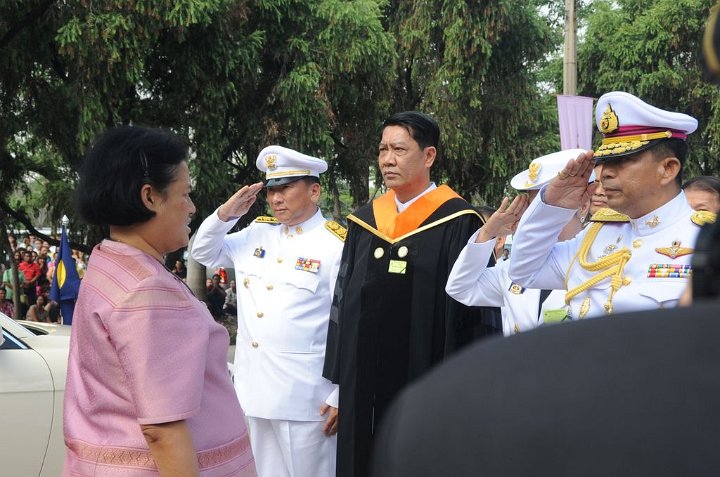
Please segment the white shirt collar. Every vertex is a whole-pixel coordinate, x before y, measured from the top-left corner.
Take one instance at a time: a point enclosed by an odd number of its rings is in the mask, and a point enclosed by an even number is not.
[[[281,223],[280,229],[282,236],[289,238],[295,235],[300,235],[311,230],[320,224],[324,223],[325,219],[322,214],[322,213],[319,207],[315,214],[307,220],[301,223],[289,227]]]
[[[686,199],[684,192],[680,191],[680,193],[674,198],[660,207],[642,217],[635,219],[629,219],[634,230],[640,235],[647,235],[658,232],[676,223],[679,217],[690,217],[693,211]]]
[[[413,203],[421,197],[426,194],[437,188],[436,184],[432,181],[429,186],[425,190],[415,197],[404,203],[400,202],[395,195],[395,200],[398,212],[399,213],[403,212],[406,209]]]

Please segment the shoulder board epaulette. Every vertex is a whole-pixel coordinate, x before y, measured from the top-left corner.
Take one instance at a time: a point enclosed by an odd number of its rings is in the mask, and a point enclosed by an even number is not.
[[[700,210],[702,211],[697,211],[692,214],[691,218],[692,222],[699,226],[703,226],[703,225],[716,222],[717,214],[709,211]]]
[[[602,208],[593,215],[590,220],[594,222],[629,222],[629,217],[625,215],[615,211],[609,208]]]
[[[276,225],[280,223],[277,218],[270,216],[258,216],[254,221],[254,222],[259,223],[264,223]]]
[[[333,234],[338,237],[341,241],[345,241],[347,234],[347,229],[343,226],[335,221],[331,220],[325,222],[325,227]]]

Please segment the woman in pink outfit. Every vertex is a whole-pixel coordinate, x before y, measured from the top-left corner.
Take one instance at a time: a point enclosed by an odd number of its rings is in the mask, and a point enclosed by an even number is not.
[[[137,127],[120,127],[106,132],[85,156],[77,196],[79,211],[88,223],[106,226],[109,237],[93,249],[74,312],[64,409],[64,431],[67,450],[63,475],[128,477],[163,476],[243,477],[256,475],[243,415],[229,376],[226,361],[229,337],[225,328],[214,321],[204,304],[197,299],[186,285],[163,265],[164,255],[187,245],[190,219],[196,208],[190,198],[191,184],[186,160],[187,150],[178,137],[167,131]]]

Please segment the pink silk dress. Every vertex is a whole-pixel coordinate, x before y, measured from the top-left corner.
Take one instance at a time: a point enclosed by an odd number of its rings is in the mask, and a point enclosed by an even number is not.
[[[63,476],[94,476],[141,477],[158,476],[158,471],[141,430],[141,425],[186,420],[192,435],[202,477],[255,477],[256,472],[243,415],[230,379],[226,362],[229,339],[226,329],[213,320],[205,305],[198,300],[183,283],[154,258],[131,246],[107,240],[95,247],[82,283],[74,314],[64,406],[64,435],[67,448]]]

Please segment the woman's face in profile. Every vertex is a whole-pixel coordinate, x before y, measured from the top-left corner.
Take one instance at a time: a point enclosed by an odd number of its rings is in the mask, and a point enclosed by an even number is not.
[[[187,163],[183,161],[178,165],[175,176],[175,180],[166,188],[159,204],[155,209],[156,215],[150,221],[157,237],[156,247],[161,254],[172,252],[184,247],[188,244],[190,232],[189,224],[196,209],[190,197],[192,187]]]

